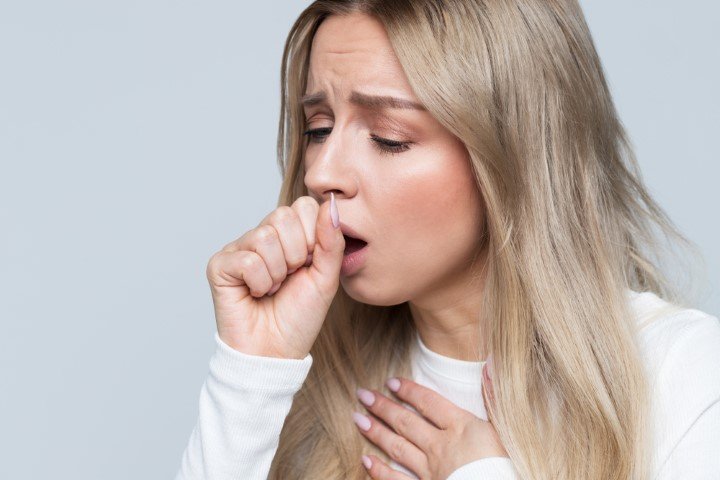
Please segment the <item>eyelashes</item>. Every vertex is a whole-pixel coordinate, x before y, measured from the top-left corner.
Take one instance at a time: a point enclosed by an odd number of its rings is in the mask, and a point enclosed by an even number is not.
[[[375,147],[382,153],[389,153],[394,154],[401,153],[410,149],[410,144],[414,142],[405,142],[387,139],[371,134],[371,138]],[[322,143],[328,134],[329,135],[332,129],[330,128],[318,128],[305,131],[303,135],[308,136],[311,142],[316,143]]]

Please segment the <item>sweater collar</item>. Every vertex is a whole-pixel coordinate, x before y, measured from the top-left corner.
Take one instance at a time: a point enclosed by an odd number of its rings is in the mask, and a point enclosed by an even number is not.
[[[415,341],[418,359],[421,365],[427,368],[433,372],[446,378],[464,383],[478,384],[481,378],[484,361],[475,362],[462,360],[445,356],[430,350],[423,342],[417,330],[415,333]]]
[[[431,350],[426,346],[420,337],[419,332],[415,329],[415,340],[416,354],[420,364],[431,371],[448,379],[464,383],[476,384],[480,382],[484,360],[476,362],[462,360],[442,355]],[[658,297],[654,293],[646,292],[639,292],[629,289],[626,292],[632,308],[636,315],[641,314],[656,307],[659,301]]]

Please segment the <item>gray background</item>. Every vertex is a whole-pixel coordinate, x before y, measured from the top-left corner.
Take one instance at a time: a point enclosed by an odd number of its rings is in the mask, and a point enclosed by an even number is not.
[[[256,224],[275,207],[280,180],[274,157],[279,103],[279,67],[285,35],[307,1],[266,2],[125,0],[121,1],[0,1],[0,382],[0,478],[25,479],[50,478],[85,479],[172,478],[196,419],[199,393],[213,349],[214,317],[204,269],[212,253]],[[716,315],[720,310],[720,256],[717,206],[719,101],[717,3],[708,0],[679,3],[667,1],[587,0],[583,4],[622,118],[631,135],[650,190],[686,234],[700,246],[707,262],[707,288],[697,307]]]

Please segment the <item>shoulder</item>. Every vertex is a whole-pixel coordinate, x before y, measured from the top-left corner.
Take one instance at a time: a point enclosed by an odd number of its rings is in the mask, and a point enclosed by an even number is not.
[[[717,317],[697,309],[681,307],[670,303],[651,292],[630,292],[630,305],[638,326],[638,340],[640,349],[651,372],[669,374],[685,368],[691,368],[685,374],[692,377],[696,371],[706,368],[717,367],[712,375],[706,376],[707,380],[714,380],[718,383],[709,382],[709,386],[715,387],[720,395],[720,321]]]
[[[720,319],[699,309],[679,307],[669,303],[651,292],[634,292],[631,296],[631,306],[640,327],[638,341],[648,375],[657,432],[657,448],[659,455],[670,451],[703,413],[720,400]]]

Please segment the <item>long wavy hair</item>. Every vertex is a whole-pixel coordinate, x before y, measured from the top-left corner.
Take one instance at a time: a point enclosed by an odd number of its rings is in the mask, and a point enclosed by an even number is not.
[[[687,299],[663,270],[663,238],[698,252],[696,245],[681,234],[644,186],[632,146],[618,117],[591,35],[577,0],[318,0],[309,5],[294,23],[286,41],[282,61],[278,159],[283,181],[277,204],[288,205],[308,192],[304,184],[305,118],[299,99],[305,92],[312,36],[327,16],[362,12],[381,21],[415,94],[433,116],[464,143],[486,207],[485,246],[488,250],[478,329],[487,333],[482,350],[493,353],[495,368],[495,427],[519,474],[523,479],[647,479],[652,465],[649,393],[638,345],[638,329],[627,301],[627,290],[650,291],[678,306]],[[407,302],[392,306],[372,306],[354,300],[340,287],[312,350],[313,366],[285,421],[269,476],[270,480],[367,479],[360,455],[372,453],[389,461],[388,455],[356,432],[348,414],[362,407],[354,395],[358,385],[384,390],[384,380],[391,375],[411,376],[410,350],[415,328]]]

